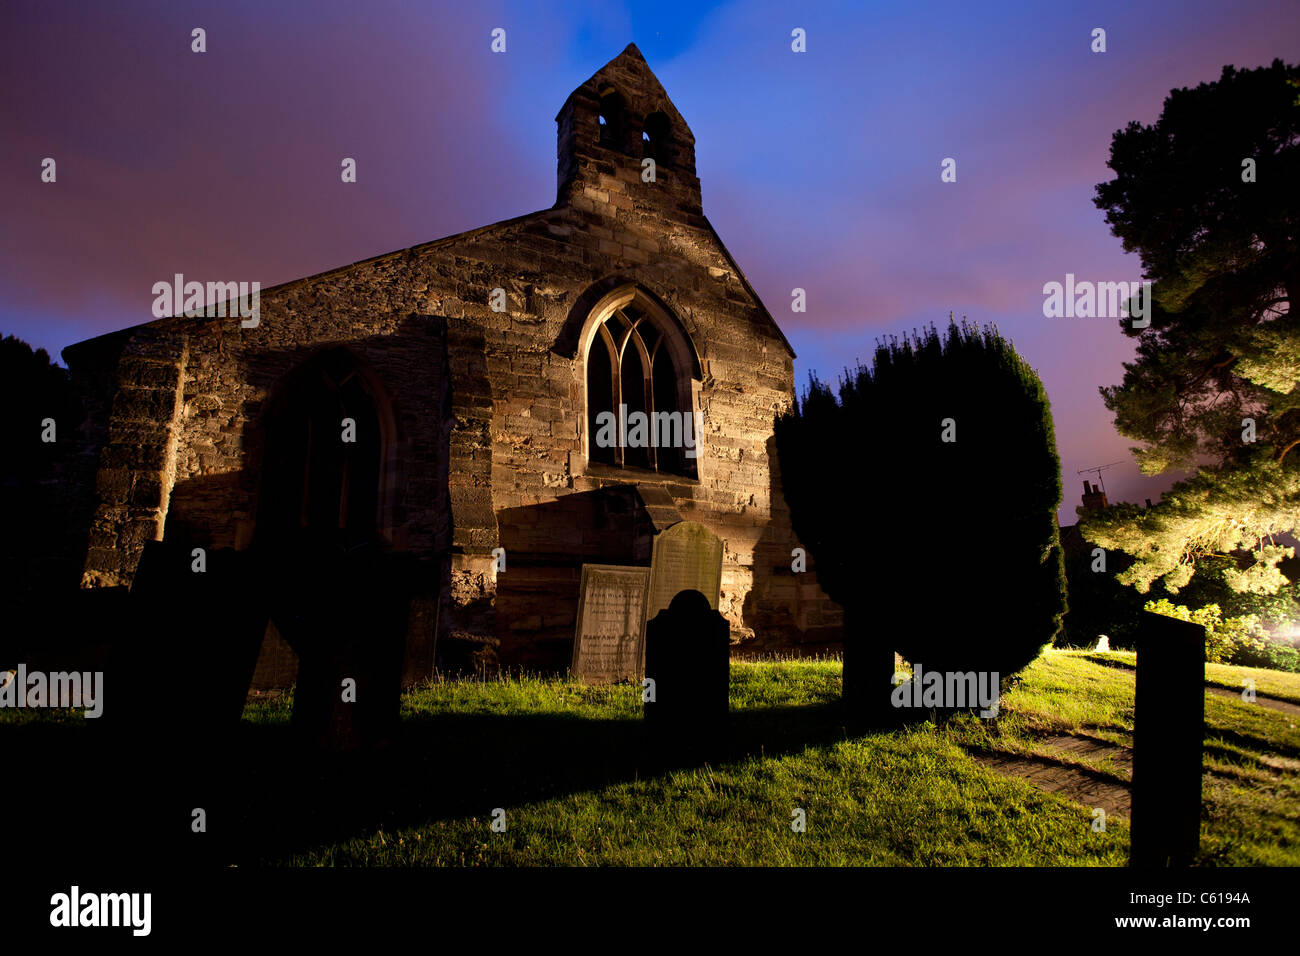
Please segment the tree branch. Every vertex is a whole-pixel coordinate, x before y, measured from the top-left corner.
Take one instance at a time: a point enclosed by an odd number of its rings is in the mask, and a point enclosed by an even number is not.
[[[1300,438],[1299,438],[1292,441],[1284,448],[1278,454],[1274,460],[1280,464],[1287,454],[1298,445],[1300,445]]]

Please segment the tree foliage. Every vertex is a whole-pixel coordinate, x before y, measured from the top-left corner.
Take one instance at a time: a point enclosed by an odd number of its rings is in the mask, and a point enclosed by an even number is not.
[[[1101,635],[1107,635],[1111,649],[1133,648],[1140,629],[1144,598],[1131,588],[1116,581],[1117,572],[1127,569],[1133,560],[1121,552],[1106,555],[1106,570],[1096,570],[1096,558],[1091,547],[1067,548],[1065,552],[1065,568],[1068,590],[1069,609],[1062,632],[1057,636],[1055,643],[1058,647],[1093,647]]]
[[[43,444],[41,440],[42,422],[48,418],[54,419],[59,427],[71,429],[80,424],[81,413],[70,384],[67,370],[52,363],[45,349],[33,350],[28,343],[12,335],[0,338],[0,406],[5,410],[0,419],[0,439],[6,452],[0,459],[0,485],[11,487],[30,484],[51,477],[51,460],[66,447],[55,443]]]
[[[1184,605],[1177,605],[1165,598],[1146,602],[1144,610],[1200,625],[1205,629],[1206,639],[1205,651],[1207,662],[1216,663],[1229,661],[1238,650],[1251,649],[1257,652],[1262,651],[1264,647],[1263,634],[1257,614],[1225,618],[1219,604],[1210,604],[1193,610]]]
[[[1061,498],[1060,471],[1048,398],[1037,376],[993,327],[980,328],[951,324],[942,339],[936,329],[878,345],[871,368],[860,366],[841,381],[838,396],[814,377],[802,402],[776,424],[776,442],[784,489],[796,532],[812,557],[819,583],[857,625],[845,637],[896,651],[929,670],[995,671],[1005,678],[1031,662],[1058,631],[1065,608],[1064,574],[1055,513]]]
[[[75,524],[86,516],[73,505],[80,487],[70,472],[78,462],[74,447],[85,415],[65,369],[53,364],[44,349],[33,350],[29,344],[11,335],[0,340],[0,435],[0,512],[0,600],[13,617],[18,603],[36,602],[48,607],[47,595],[56,584],[75,586],[84,554],[84,536],[79,540],[83,550],[76,550]]]
[[[1144,592],[1159,579],[1174,593],[1189,582],[1199,562],[1243,549],[1254,550],[1254,564],[1231,574],[1232,587],[1270,594],[1286,582],[1277,564],[1294,553],[1274,539],[1300,526],[1300,383],[1300,317],[1292,306],[1300,292],[1300,68],[1275,60],[1269,67],[1240,71],[1227,66],[1217,81],[1171,92],[1155,125],[1130,124],[1114,135],[1109,164],[1116,178],[1097,186],[1095,202],[1126,250],[1138,252],[1155,297],[1150,326],[1142,329],[1123,319],[1123,333],[1137,339],[1136,354],[1119,385],[1100,389],[1120,433],[1142,444],[1133,450],[1144,473],[1196,470],[1149,512],[1123,506],[1082,520],[1085,536],[1106,548],[1121,548],[1137,558],[1125,580]]]

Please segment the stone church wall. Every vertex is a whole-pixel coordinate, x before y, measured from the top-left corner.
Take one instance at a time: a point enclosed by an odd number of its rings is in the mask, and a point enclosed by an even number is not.
[[[473,661],[562,669],[571,639],[582,562],[647,564],[656,521],[691,519],[706,525],[725,542],[721,603],[741,652],[814,648],[839,637],[840,611],[821,594],[812,572],[791,574],[792,534],[775,464],[771,424],[794,400],[793,353],[701,211],[693,138],[639,56],[625,53],[572,95],[560,115],[558,203],[553,208],[262,291],[258,326],[244,329],[236,317],[165,319],[73,347],[65,353],[74,372],[91,373],[116,360],[118,388],[108,415],[98,477],[98,502],[83,581],[89,586],[129,583],[144,542],[166,534],[212,548],[247,548],[255,532],[264,440],[262,417],[291,372],[324,348],[346,347],[386,395],[393,430],[385,449],[382,529],[394,549],[424,558],[436,604],[412,614],[412,628],[436,628],[449,662],[458,643]],[[579,335],[595,303],[614,289],[639,288],[679,324],[698,355],[697,406],[704,423],[697,479],[588,464],[583,456],[585,356],[579,354]],[[643,182],[635,129],[653,107],[668,118],[655,182]],[[593,146],[603,89],[616,82],[625,108],[623,139]],[[493,549],[506,547],[506,571],[497,574]],[[490,308],[495,289],[505,292],[505,312]],[[640,502],[628,499],[629,483],[641,488]]]

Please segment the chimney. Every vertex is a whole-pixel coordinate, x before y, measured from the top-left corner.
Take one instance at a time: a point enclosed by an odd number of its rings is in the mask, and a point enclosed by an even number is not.
[[[1107,500],[1104,492],[1100,492],[1100,486],[1092,486],[1088,481],[1084,481],[1084,493],[1082,499],[1084,509],[1091,511],[1100,510],[1107,507]]]
[[[1150,498],[1145,499],[1146,503],[1146,509],[1150,510],[1153,506]]]

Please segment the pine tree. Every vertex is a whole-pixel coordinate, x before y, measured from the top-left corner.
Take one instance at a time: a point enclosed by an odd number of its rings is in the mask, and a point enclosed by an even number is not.
[[[1137,329],[1130,319],[1120,323],[1125,334],[1137,338],[1137,360],[1126,364],[1122,384],[1100,390],[1121,434],[1143,443],[1133,450],[1145,474],[1191,469],[1194,476],[1178,483],[1155,510],[1119,507],[1080,521],[1086,538],[1104,547],[1122,549],[1138,559],[1120,578],[1144,593],[1158,580],[1173,594],[1190,581],[1199,563],[1245,550],[1254,551],[1253,563],[1224,575],[1234,589],[1271,594],[1287,582],[1278,563],[1295,553],[1275,540],[1300,526],[1300,315],[1295,309],[1300,284],[1300,68],[1275,60],[1270,67],[1241,71],[1226,66],[1218,81],[1172,91],[1153,127],[1132,122],[1113,137],[1110,162],[1116,179],[1097,185],[1096,203],[1127,251],[1138,251],[1155,300],[1149,327]]]

